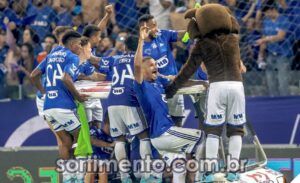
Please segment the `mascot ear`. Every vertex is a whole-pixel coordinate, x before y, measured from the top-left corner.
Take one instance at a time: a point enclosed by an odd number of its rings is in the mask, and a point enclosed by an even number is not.
[[[188,10],[185,14],[185,17],[183,18],[188,19],[193,19],[191,18],[195,17],[196,11],[198,9],[195,8],[193,9]]]
[[[201,34],[198,28],[198,26],[195,20],[193,19],[188,23],[187,30],[187,31],[189,34],[190,39],[192,40],[196,38],[201,36]]]
[[[237,19],[232,16],[231,17],[232,24],[231,33],[239,34],[240,28],[239,24],[237,20]]]

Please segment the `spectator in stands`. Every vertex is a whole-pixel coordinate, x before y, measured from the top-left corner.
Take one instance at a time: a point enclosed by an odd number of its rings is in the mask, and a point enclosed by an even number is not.
[[[149,7],[150,13],[155,19],[157,23],[158,28],[161,29],[171,29],[171,25],[170,18],[171,7],[173,6],[174,2],[173,0],[145,0],[143,1],[149,2]]]
[[[23,38],[22,43],[29,43],[33,45],[34,49],[34,55],[36,56],[43,50],[39,42],[39,40],[40,40],[38,36],[35,32],[34,30],[29,27],[26,27],[23,33],[23,37],[21,38]]]
[[[102,38],[99,45],[98,44],[96,55],[100,57],[105,57],[109,56],[112,51],[113,51],[114,41],[111,37],[106,37]]]
[[[17,19],[15,22],[18,28],[21,28],[32,23],[35,18],[37,14],[37,10],[32,4],[30,0],[13,0],[15,1],[10,1],[11,3],[12,8],[16,14],[15,14]]]
[[[76,0],[60,0],[61,4],[60,3],[60,7],[57,8],[58,13],[57,14],[57,25],[60,26],[71,26],[72,24],[72,13],[73,11],[78,12],[82,11],[81,10],[81,8],[80,3],[77,3]]]
[[[111,22],[113,26],[113,33],[117,35],[120,30],[124,30],[128,29],[131,32],[136,32],[136,29],[138,17],[138,13],[135,0],[128,0],[124,1],[114,0],[108,0],[109,4],[111,4],[114,6],[114,10],[111,17]]]
[[[127,39],[128,33],[127,31],[120,31],[118,34],[117,39],[116,37],[115,45],[110,54],[108,55],[111,56],[118,55],[122,54],[125,50],[125,40]]]
[[[37,58],[36,58],[38,63],[42,62],[51,51],[53,47],[57,42],[55,36],[51,34],[47,34],[44,39],[44,42],[42,43],[43,47],[43,51],[38,54]]]
[[[267,53],[266,60],[267,65],[266,70],[266,76],[269,93],[272,96],[279,96],[277,95],[285,96],[289,94],[289,88],[290,70],[292,58],[292,48],[288,34],[290,25],[289,20],[285,16],[280,14],[275,3],[272,1],[267,3],[262,9],[265,15],[262,26],[263,37],[255,42],[259,45],[261,45],[260,58],[264,53],[264,47]]]
[[[9,48],[6,44],[5,41],[6,34],[4,30],[0,28],[0,99],[5,98],[5,87],[6,85],[5,76],[7,72],[7,69],[5,65],[4,64],[5,59],[7,55]]]
[[[18,60],[16,65],[12,65],[12,69],[14,73],[15,72],[18,78],[19,84],[20,85],[22,85],[23,90],[22,94],[23,94],[22,98],[24,97],[28,98],[31,95],[35,93],[32,85],[29,78],[30,74],[33,69],[37,64],[37,63],[34,58],[34,49],[32,44],[27,42],[28,43],[23,43],[21,47],[21,52],[19,60]]]
[[[84,24],[83,15],[81,11],[79,12],[73,11],[72,14],[72,25],[73,29],[82,34],[83,32],[84,26],[85,26]]]
[[[9,8],[8,4],[9,6],[8,0],[1,0],[0,3],[0,28],[4,29],[5,28],[4,19],[6,17],[7,17],[9,22],[15,22],[17,19],[15,12],[10,8]],[[14,26],[15,28],[15,25]]]
[[[33,0],[33,3],[36,8],[36,16],[30,26],[36,32],[39,37],[40,40],[44,40],[45,36],[49,33],[55,28],[56,20],[56,15],[55,11],[51,7],[46,4],[46,0]]]

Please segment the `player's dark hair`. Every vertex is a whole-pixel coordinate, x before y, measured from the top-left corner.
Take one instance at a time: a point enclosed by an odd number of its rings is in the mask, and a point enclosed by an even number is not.
[[[66,45],[71,41],[74,39],[79,38],[81,38],[81,34],[76,31],[68,31],[67,34],[66,32],[62,38],[62,42],[65,46]]]
[[[146,15],[141,16],[138,21],[139,26],[141,26],[141,24],[142,24],[149,21],[149,20],[154,19],[154,16],[153,16],[149,14],[144,14]]]
[[[45,40],[47,38],[52,38],[56,44],[57,40],[56,37],[52,34],[47,34],[44,39]]]
[[[88,25],[84,28],[83,32],[83,36],[90,38],[99,32],[100,32],[100,28],[98,26],[94,25]]]
[[[88,38],[84,36],[81,38],[81,46],[85,46],[88,45],[89,42],[89,38]]]
[[[125,45],[129,51],[136,51],[138,46],[138,37],[133,35],[130,35],[125,41]]]
[[[53,33],[57,40],[59,40],[59,37],[63,34],[68,31],[70,31],[73,29],[69,26],[57,26],[53,32]]]

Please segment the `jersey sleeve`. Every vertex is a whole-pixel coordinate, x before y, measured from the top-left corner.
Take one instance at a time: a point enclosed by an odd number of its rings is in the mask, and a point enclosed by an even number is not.
[[[75,56],[71,56],[73,57],[67,57],[66,64],[65,69],[64,67],[64,72],[69,74],[72,78],[73,81],[76,80],[79,75],[79,69],[78,71],[79,61],[79,57]]]
[[[91,64],[88,62],[84,64],[83,69],[81,72],[83,74],[87,76],[89,76],[93,74],[95,70],[95,67]]]
[[[178,37],[178,32],[173,30],[160,30],[162,31],[162,35],[165,37],[166,41],[171,42],[176,42]]]
[[[171,80],[167,79],[168,78],[158,77],[158,80],[163,86],[165,89],[171,82]]]

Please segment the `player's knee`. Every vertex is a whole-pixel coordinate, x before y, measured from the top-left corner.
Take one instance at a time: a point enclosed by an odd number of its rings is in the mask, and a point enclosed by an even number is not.
[[[242,125],[238,126],[234,126],[228,125],[227,128],[227,135],[228,137],[236,135],[239,135],[243,137],[245,132],[244,131],[244,126]]]
[[[203,128],[205,128],[205,133],[208,134],[212,134],[217,136],[221,136],[223,131],[223,125],[217,126],[207,126],[207,125]]]

